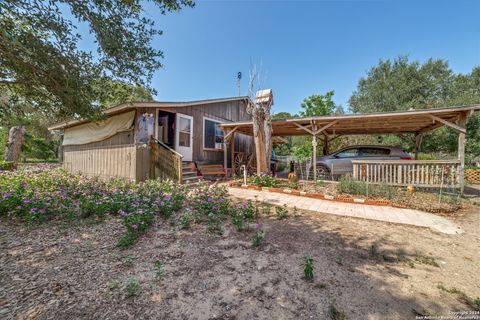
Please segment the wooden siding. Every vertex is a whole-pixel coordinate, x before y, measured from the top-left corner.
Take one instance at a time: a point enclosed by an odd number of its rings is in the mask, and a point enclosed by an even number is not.
[[[203,141],[204,137],[203,130],[204,122],[204,117],[223,122],[251,121],[251,117],[246,111],[245,101],[231,101],[229,102],[220,102],[211,104],[199,105],[177,108],[158,108],[158,110],[162,110],[174,113],[179,113],[191,116],[193,117],[193,160],[197,162],[202,162],[223,164],[224,158],[223,150],[208,150],[203,148]],[[253,138],[249,136],[238,134],[236,135],[235,150],[248,153],[253,152]],[[231,164],[230,152],[228,152],[228,163]]]
[[[64,151],[64,169],[70,172],[77,173],[79,172],[90,177],[96,176],[107,179],[115,177],[122,177],[132,181],[136,180],[136,146],[132,144],[101,146],[91,146],[89,145],[79,146]]]
[[[138,145],[137,143],[136,148],[136,181],[138,182],[143,181],[149,178],[150,176],[150,161],[151,163],[150,154],[150,146],[146,144],[142,144]]]
[[[252,117],[246,113],[245,102],[241,101],[230,101],[183,107],[168,108],[144,107],[137,109],[134,129],[118,133],[116,135],[102,141],[79,146],[64,146],[64,168],[71,172],[80,172],[89,176],[98,176],[103,178],[122,177],[136,181],[144,181],[150,177],[151,152],[149,144],[135,144],[138,131],[138,122],[144,113],[154,114],[157,122],[157,111],[162,110],[173,113],[182,113],[193,117],[193,160],[200,163],[214,163],[223,164],[224,158],[223,149],[218,151],[207,150],[203,149],[203,121],[204,117],[223,122],[249,121]],[[253,138],[246,135],[236,134],[235,151],[251,153],[253,149]],[[228,152],[228,164],[231,165],[230,152]]]

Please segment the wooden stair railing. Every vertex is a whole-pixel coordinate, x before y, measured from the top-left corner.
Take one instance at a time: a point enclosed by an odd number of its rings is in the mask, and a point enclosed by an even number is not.
[[[150,178],[169,179],[178,183],[182,183],[182,162],[183,156],[162,142],[152,137],[150,140],[151,153]]]

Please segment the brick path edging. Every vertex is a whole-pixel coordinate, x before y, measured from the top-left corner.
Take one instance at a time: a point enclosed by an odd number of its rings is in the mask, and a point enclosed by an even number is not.
[[[245,185],[240,186],[235,183],[230,183],[229,186],[234,188],[247,189],[259,191],[264,191],[268,192],[281,193],[298,196],[326,200],[339,202],[359,204],[381,206],[389,206],[399,208],[408,208],[404,205],[396,204],[389,200],[383,200],[346,197],[342,197],[322,194],[320,193],[305,192],[286,188],[258,187],[259,186],[249,185],[245,186]]]

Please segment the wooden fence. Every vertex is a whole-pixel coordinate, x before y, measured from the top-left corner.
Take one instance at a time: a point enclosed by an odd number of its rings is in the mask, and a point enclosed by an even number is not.
[[[397,160],[388,160],[384,161],[378,160],[353,160],[353,179],[370,183],[394,185],[402,186],[411,185],[419,187],[460,187],[459,175],[460,165],[460,161],[454,160],[437,161]]]
[[[183,156],[163,143],[157,140],[152,138],[150,143],[151,147],[151,163],[150,168],[151,172],[150,174],[151,178],[169,179],[182,184],[182,160]]]

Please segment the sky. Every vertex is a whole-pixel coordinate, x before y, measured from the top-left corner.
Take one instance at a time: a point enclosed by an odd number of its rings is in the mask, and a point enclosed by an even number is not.
[[[152,7],[147,10],[148,16],[156,21],[157,27],[163,30],[163,35],[154,40],[153,46],[164,51],[163,68],[155,74],[151,85],[158,91],[156,99],[160,101],[184,101],[236,96],[238,92],[236,78],[238,72],[242,72],[241,95],[247,94],[248,77],[251,61],[261,67],[262,87],[273,89],[275,103],[274,112],[287,111],[293,113],[299,112],[301,100],[313,94],[322,94],[331,90],[335,90],[334,101],[348,108],[348,100],[361,77],[381,59],[392,59],[400,55],[408,55],[411,60],[426,61],[429,57],[446,59],[454,72],[469,73],[474,66],[480,65],[480,1],[420,1],[369,0],[307,1],[205,1],[199,0],[195,7],[162,16]]]

